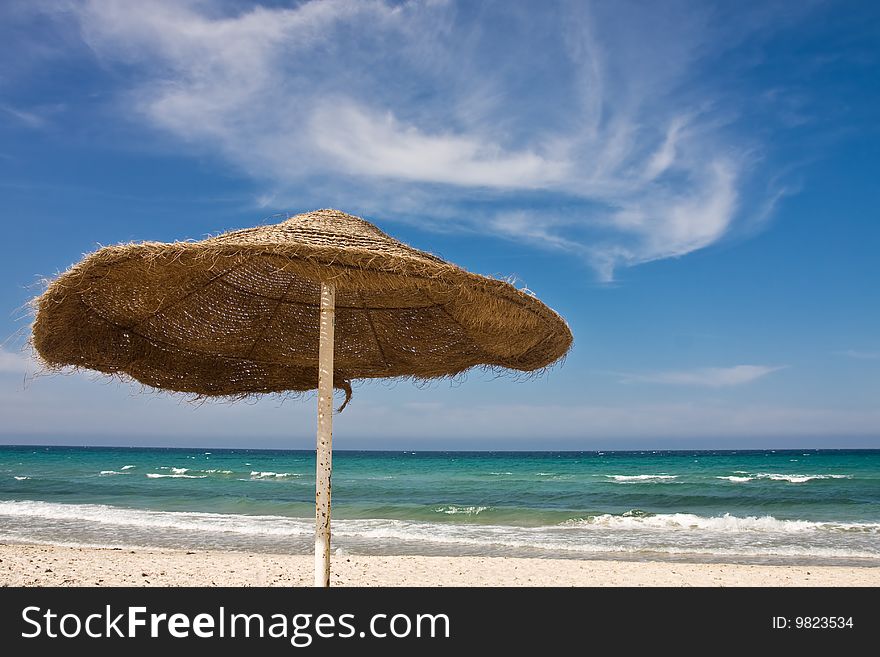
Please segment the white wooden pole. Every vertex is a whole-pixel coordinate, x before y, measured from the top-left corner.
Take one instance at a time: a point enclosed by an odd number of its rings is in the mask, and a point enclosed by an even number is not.
[[[335,285],[331,283],[321,283],[319,359],[318,388],[318,411],[316,461],[316,521],[315,544],[315,587],[329,587],[330,579],[330,536],[331,502],[333,384],[334,329],[335,319]]]

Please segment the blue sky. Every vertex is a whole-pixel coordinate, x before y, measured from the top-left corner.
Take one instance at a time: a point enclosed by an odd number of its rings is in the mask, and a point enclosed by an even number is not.
[[[367,217],[392,235],[479,273],[514,277],[569,320],[576,340],[566,364],[537,380],[493,379],[475,372],[456,384],[365,384],[335,424],[336,448],[562,449],[808,447],[880,447],[880,184],[880,9],[872,2],[558,2],[249,2],[66,0],[3,3],[0,7],[0,209],[5,237],[0,265],[0,336],[10,336],[0,352],[0,442],[305,447],[314,443],[314,399],[197,405],[85,374],[41,377],[21,348],[28,331],[27,301],[50,278],[102,243],[192,238],[273,220],[271,216],[330,206]]]

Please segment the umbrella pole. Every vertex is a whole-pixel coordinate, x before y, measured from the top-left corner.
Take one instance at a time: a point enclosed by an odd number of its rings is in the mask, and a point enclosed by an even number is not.
[[[321,289],[318,389],[318,412],[316,458],[316,521],[315,544],[315,587],[329,587],[330,579],[330,536],[331,502],[333,372],[335,308],[335,285],[331,283],[322,283]]]

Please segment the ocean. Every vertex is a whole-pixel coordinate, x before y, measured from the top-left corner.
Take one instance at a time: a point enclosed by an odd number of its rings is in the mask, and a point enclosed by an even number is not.
[[[332,547],[336,554],[388,555],[393,554],[600,558],[716,562],[880,565],[880,450],[782,450],[772,451],[413,452],[340,451],[334,452]],[[304,451],[40,447],[0,447],[0,542],[41,543],[84,546],[206,548],[306,554],[313,550],[315,453]]]

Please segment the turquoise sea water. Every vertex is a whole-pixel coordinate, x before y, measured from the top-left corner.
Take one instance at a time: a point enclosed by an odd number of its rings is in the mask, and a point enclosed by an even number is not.
[[[501,555],[576,558],[617,558],[755,562],[857,563],[880,566],[880,450],[794,450],[790,451],[595,452],[335,452],[333,482],[333,549],[343,554]],[[108,546],[164,546],[306,553],[313,549],[314,453],[301,451],[32,447],[0,447],[0,541]]]

